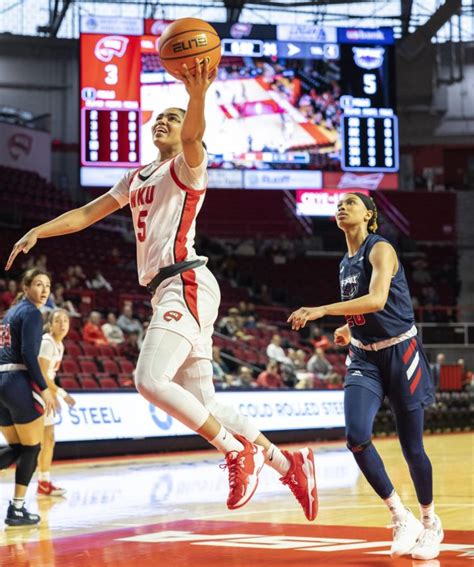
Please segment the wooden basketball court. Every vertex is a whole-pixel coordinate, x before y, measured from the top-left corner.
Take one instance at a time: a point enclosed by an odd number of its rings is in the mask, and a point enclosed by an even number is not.
[[[55,464],[53,481],[69,490],[66,498],[35,497],[36,483],[30,487],[28,502],[31,510],[38,510],[43,519],[39,527],[0,530],[0,567],[150,567],[162,566],[171,567],[224,565],[233,567],[296,566],[369,566],[452,567],[467,565],[474,558],[473,457],[473,434],[464,433],[427,436],[425,444],[434,468],[436,509],[444,524],[445,537],[440,558],[430,561],[414,561],[409,556],[393,561],[388,554],[392,534],[385,528],[390,519],[384,506],[373,493],[342,442],[315,445],[320,502],[320,511],[316,522],[309,523],[288,489],[282,486],[273,470],[265,468],[255,497],[244,508],[231,512],[226,507],[227,473],[218,466],[221,461],[216,452],[182,453],[150,457],[76,461]],[[394,483],[405,502],[418,515],[416,499],[397,440],[392,438],[375,440]],[[12,489],[13,469],[0,476],[0,507],[4,515]]]

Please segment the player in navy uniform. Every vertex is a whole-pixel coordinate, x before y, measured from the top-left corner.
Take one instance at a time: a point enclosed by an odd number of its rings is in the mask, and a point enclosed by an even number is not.
[[[42,269],[32,269],[25,274],[22,280],[23,293],[17,302],[9,310],[0,325],[0,429],[8,444],[6,447],[0,449],[0,469],[5,469],[16,462],[14,497],[8,508],[5,523],[10,526],[36,525],[40,520],[39,515],[30,513],[26,510],[24,500],[29,483],[36,468],[43,435],[43,414],[54,410],[55,400],[53,395],[48,389],[38,362],[38,357],[43,331],[43,322],[39,308],[46,303],[50,292],[50,278]]]
[[[345,380],[345,395],[344,399],[347,443],[364,475],[375,491],[385,502],[392,513],[393,541],[391,552],[394,557],[410,553],[417,559],[433,559],[439,554],[439,545],[443,538],[443,531],[439,517],[434,514],[431,464],[423,446],[424,407],[434,402],[434,392],[428,363],[415,325],[411,298],[403,268],[393,247],[384,239],[374,233],[377,227],[377,212],[374,200],[360,193],[348,193],[339,203],[336,218],[338,226],[345,234],[348,251],[340,265],[340,281],[342,302],[316,307],[303,307],[292,313],[288,320],[297,331],[309,321],[318,319],[326,315],[345,315],[347,323],[335,331],[335,342],[340,345],[350,344],[350,361]],[[385,396],[387,396],[396,419],[398,434],[403,453],[408,465],[420,506],[421,522],[403,505],[388,476],[383,463],[371,440],[374,418]]]

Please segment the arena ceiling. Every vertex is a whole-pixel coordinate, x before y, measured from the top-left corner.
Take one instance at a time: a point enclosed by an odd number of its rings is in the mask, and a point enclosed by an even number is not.
[[[436,41],[474,41],[474,0],[262,0],[258,1],[244,0],[35,0],[1,0],[0,5],[0,33],[10,33],[22,35],[44,35],[73,38],[78,37],[80,16],[85,15],[106,15],[126,17],[145,17],[173,19],[188,16],[201,17],[210,21],[244,21],[250,23],[311,23],[344,26],[356,25],[365,27],[386,26],[394,27],[396,37],[403,37],[423,26],[441,7],[448,8],[455,15],[436,35]]]

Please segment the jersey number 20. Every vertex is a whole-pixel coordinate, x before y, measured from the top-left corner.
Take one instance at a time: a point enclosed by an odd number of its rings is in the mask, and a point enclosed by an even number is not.
[[[362,326],[366,323],[364,315],[360,314],[361,315],[354,315],[346,316],[346,320],[349,327],[358,326]]]

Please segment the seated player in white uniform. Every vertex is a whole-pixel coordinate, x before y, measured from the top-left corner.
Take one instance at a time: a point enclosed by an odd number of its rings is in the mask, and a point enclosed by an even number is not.
[[[63,309],[55,309],[50,313],[46,327],[47,332],[43,335],[38,359],[41,370],[49,389],[55,394],[64,400],[69,407],[75,406],[75,400],[64,389],[57,386],[55,382],[56,373],[60,367],[64,353],[64,346],[62,342],[69,330],[70,323],[68,313]],[[54,429],[55,415],[52,411],[44,416],[44,435],[38,459],[38,483],[37,494],[48,496],[63,496],[67,490],[55,486],[51,481],[50,471],[53,457],[55,442]],[[56,411],[62,410],[56,397]]]

